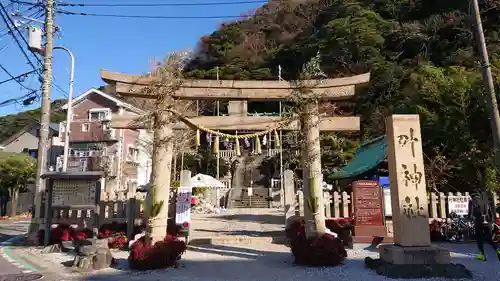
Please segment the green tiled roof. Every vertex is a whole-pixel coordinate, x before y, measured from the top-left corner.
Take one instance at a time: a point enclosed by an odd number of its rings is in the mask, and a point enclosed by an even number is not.
[[[385,159],[386,155],[387,145],[385,136],[382,136],[366,142],[361,145],[356,152],[355,156],[352,161],[341,169],[331,174],[326,178],[330,179],[335,180],[351,178],[359,175],[371,170],[379,165]]]

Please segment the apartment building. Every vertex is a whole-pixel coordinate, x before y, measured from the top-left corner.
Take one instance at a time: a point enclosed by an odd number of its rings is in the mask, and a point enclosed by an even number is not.
[[[113,115],[131,114],[139,116],[145,112],[131,104],[124,101],[111,94],[92,88],[74,99],[72,103],[72,114],[69,137],[70,148],[68,162],[68,171],[105,171],[105,185],[106,191],[115,191],[122,190],[148,183],[151,163],[147,148],[141,140],[149,135],[145,130],[113,129],[108,125]],[[62,142],[66,136],[65,131],[65,121],[59,125]],[[62,170],[62,157],[58,157],[57,170]],[[67,106],[63,107],[67,111]]]

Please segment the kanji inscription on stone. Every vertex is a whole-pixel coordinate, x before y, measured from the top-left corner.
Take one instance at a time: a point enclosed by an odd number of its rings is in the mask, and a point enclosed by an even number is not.
[[[393,226],[394,240],[395,244],[402,246],[430,246],[430,241],[428,215],[428,207],[422,145],[422,140],[419,117],[418,115],[392,115],[386,119],[387,141],[387,155],[389,170],[391,197],[391,203],[393,218]]]
[[[423,173],[418,170],[417,164],[413,163],[411,166],[411,170],[406,163],[401,165],[403,170],[403,181],[406,187],[410,186],[408,185],[413,185],[417,191],[419,186],[422,181]]]
[[[83,180],[54,180],[53,184],[52,205],[54,207],[64,207],[87,206],[95,206],[96,183],[95,181]]]

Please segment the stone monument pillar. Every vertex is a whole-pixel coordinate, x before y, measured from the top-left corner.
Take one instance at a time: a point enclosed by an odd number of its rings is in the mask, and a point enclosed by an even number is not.
[[[393,264],[448,264],[450,260],[450,252],[444,249],[431,246],[429,230],[429,218],[422,146],[419,115],[391,115],[386,120],[387,143],[388,148],[387,152],[389,171],[394,233],[394,245],[386,245],[380,246],[380,259]]]
[[[295,215],[296,196],[295,195],[295,186],[294,175],[292,170],[286,170],[285,169],[283,178],[284,180],[284,197],[285,219],[285,224],[287,228],[292,221],[291,220]]]

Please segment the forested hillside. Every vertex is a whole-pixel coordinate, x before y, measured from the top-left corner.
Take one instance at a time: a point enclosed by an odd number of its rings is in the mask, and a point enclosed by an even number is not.
[[[191,77],[202,78],[215,78],[215,68],[219,66],[221,79],[277,79],[278,64],[282,66],[284,79],[295,79],[302,65],[319,51],[322,57],[322,70],[332,78],[368,72],[372,72],[371,85],[357,95],[355,113],[362,118],[362,134],[365,139],[384,134],[383,118],[392,113],[419,113],[421,117],[429,188],[443,190],[466,190],[476,186],[494,187],[497,181],[497,174],[492,165],[491,152],[491,135],[488,116],[485,107],[485,96],[478,65],[475,40],[471,28],[469,0],[443,1],[417,0],[357,0],[301,1],[272,1],[256,11],[255,17],[248,20],[223,24],[219,30],[202,39],[196,51],[196,57],[188,66],[186,74]],[[500,62],[499,28],[500,24],[500,0],[484,0],[480,3],[494,76],[498,77]]]
[[[5,140],[12,135],[16,133],[32,122],[39,120],[40,116],[40,109],[30,110],[14,114],[3,116],[0,117],[0,142]],[[56,100],[52,103],[52,107],[51,122],[60,122],[64,120],[65,116],[59,108],[66,103],[66,100]]]

